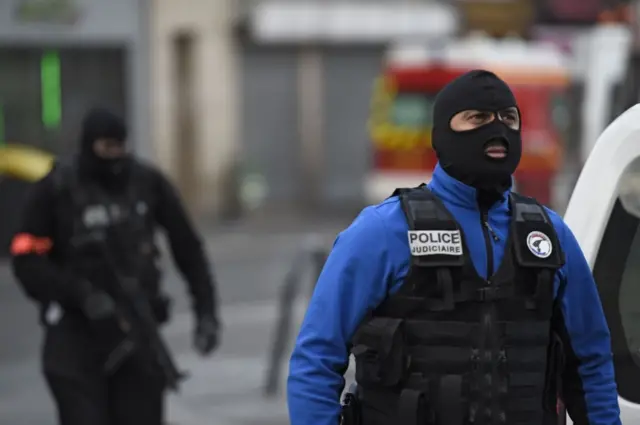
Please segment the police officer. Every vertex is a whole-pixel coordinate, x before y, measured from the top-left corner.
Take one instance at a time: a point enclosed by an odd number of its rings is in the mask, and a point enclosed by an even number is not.
[[[511,89],[493,73],[476,69],[455,79],[439,93],[434,103],[432,138],[439,160],[430,183],[414,189],[399,190],[382,203],[366,208],[338,237],[313,294],[291,358],[287,389],[291,425],[337,425],[340,420],[340,396],[350,353],[355,359],[357,391],[351,394],[341,422],[362,425],[549,425],[557,423],[556,398],[562,398],[575,425],[620,425],[609,332],[590,269],[573,234],[557,214],[533,200],[510,191],[512,176],[520,161],[522,148],[520,112]]]
[[[153,311],[157,322],[165,323],[169,315],[169,299],[160,292],[159,254],[154,239],[157,228],[165,229],[174,259],[189,285],[195,314],[195,345],[202,356],[210,353],[217,347],[219,330],[214,283],[201,241],[192,226],[173,187],[159,171],[127,154],[127,132],[123,120],[106,109],[94,109],[87,114],[83,122],[79,154],[71,161],[60,161],[49,174],[35,184],[27,197],[21,226],[13,240],[11,250],[14,273],[27,295],[40,306],[45,332],[43,367],[45,378],[56,402],[60,425],[161,425],[163,421],[164,378],[147,366],[151,361],[136,350],[113,373],[107,374],[104,369],[105,360],[123,336],[124,324],[117,317],[118,300],[111,290],[116,271],[135,277]],[[105,238],[104,250],[97,249],[94,243],[97,235]]]

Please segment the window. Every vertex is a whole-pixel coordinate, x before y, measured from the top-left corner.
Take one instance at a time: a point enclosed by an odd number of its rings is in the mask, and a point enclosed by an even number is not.
[[[391,110],[391,123],[400,127],[415,129],[423,129],[431,127],[432,116],[433,100],[425,94],[419,93],[399,93],[395,98]]]
[[[126,116],[126,51],[122,48],[61,48],[50,51],[26,47],[1,47],[0,52],[0,103],[4,120],[3,138],[8,142],[29,144],[57,154],[68,154],[76,151],[79,128],[82,118],[90,107],[100,105],[112,108]]]
[[[611,332],[617,383],[619,392],[622,397],[634,403],[640,403],[640,231],[640,158],[637,158],[628,168],[623,175],[618,190],[618,195],[602,240],[594,269],[594,275]]]

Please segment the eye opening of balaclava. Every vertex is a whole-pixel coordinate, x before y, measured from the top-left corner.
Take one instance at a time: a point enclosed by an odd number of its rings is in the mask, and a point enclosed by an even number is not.
[[[521,123],[515,129],[501,115],[510,108],[516,108],[519,123],[521,119],[515,97],[507,84],[491,72],[483,70],[472,70],[455,79],[442,89],[436,98],[433,110],[432,142],[441,166],[451,176],[464,183],[477,189],[500,194],[511,186],[511,178],[519,163],[522,154]],[[462,111],[477,111],[494,117],[486,122],[473,128],[457,131],[452,128],[452,120]],[[487,148],[503,146],[504,157],[500,158],[492,157],[487,154]]]
[[[472,132],[496,120],[500,121],[510,129],[516,131],[520,131],[520,112],[518,106],[514,106],[496,111],[468,110],[464,110],[457,113],[452,116],[449,122],[449,126],[454,133],[467,133]]]
[[[116,156],[100,155],[96,152],[98,141],[102,146],[109,145],[119,145],[126,148],[127,129],[123,119],[106,108],[93,108],[83,118],[80,140],[80,164],[83,171],[106,185],[116,186],[124,181],[127,176],[128,155]]]

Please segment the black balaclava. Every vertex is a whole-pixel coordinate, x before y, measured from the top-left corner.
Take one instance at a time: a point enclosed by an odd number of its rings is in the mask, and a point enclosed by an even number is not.
[[[83,174],[96,180],[105,187],[112,189],[119,189],[128,181],[129,161],[128,156],[117,158],[100,158],[94,151],[94,142],[99,139],[109,139],[121,142],[124,146],[127,136],[127,129],[124,120],[105,108],[94,108],[88,112],[83,121],[80,142],[80,167]]]
[[[511,179],[521,159],[522,145],[520,130],[513,130],[496,118],[490,123],[469,131],[457,132],[451,129],[451,120],[457,113],[467,110],[476,110],[496,113],[511,107],[517,107],[515,97],[507,84],[491,72],[483,70],[473,70],[462,75],[451,82],[440,91],[436,98],[433,111],[432,141],[441,167],[452,177],[479,190],[478,195],[499,198],[503,192],[511,186]],[[508,150],[506,158],[499,160],[489,158],[485,153],[485,145],[497,139],[505,144]]]

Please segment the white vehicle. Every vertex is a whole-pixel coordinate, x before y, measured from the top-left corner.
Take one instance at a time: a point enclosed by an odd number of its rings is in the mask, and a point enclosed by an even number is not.
[[[640,103],[628,110],[609,125],[598,139],[582,171],[566,211],[565,220],[576,236],[593,271],[611,333],[622,421],[626,425],[640,424],[640,169]]]

